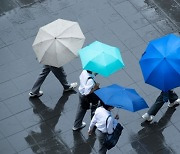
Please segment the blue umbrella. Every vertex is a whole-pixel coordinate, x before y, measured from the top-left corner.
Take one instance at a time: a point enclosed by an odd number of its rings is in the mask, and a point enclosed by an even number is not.
[[[144,99],[141,97],[139,95],[134,89],[127,88],[114,84],[109,86],[101,88],[95,91],[95,94],[107,105],[113,106],[115,107],[124,109],[130,111],[134,112],[145,108],[148,108],[148,106]]]
[[[118,48],[102,43],[98,41],[96,41],[81,49],[79,52],[80,57],[82,64],[83,69],[89,70],[93,72],[95,72],[102,75],[106,77],[110,75],[115,72],[124,67],[124,64],[121,56],[120,51]]]
[[[151,85],[163,91],[167,91],[176,87],[180,86],[180,37],[174,35],[174,34],[170,34],[155,40],[150,41],[148,45],[146,50],[142,56],[140,60],[140,64],[144,79],[146,83]]]

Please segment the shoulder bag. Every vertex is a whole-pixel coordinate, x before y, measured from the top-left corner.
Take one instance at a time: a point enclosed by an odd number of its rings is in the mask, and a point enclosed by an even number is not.
[[[114,147],[117,143],[122,132],[123,128],[120,123],[118,123],[112,134],[108,134],[108,131],[107,131],[104,141],[103,145],[109,150]],[[111,115],[109,115],[106,120],[106,128],[107,130],[107,125],[108,119]]]

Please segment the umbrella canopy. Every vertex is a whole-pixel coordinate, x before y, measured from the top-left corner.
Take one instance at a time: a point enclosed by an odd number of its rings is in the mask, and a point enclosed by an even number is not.
[[[38,60],[41,63],[47,65],[58,67],[62,66],[70,61],[74,58],[78,56],[78,50],[82,47],[85,40],[85,38],[82,32],[78,23],[76,22],[60,19],[58,19],[40,28],[32,46],[34,50]]]
[[[134,89],[131,89],[119,86],[119,85],[114,84],[103,88],[101,88],[95,91],[95,94],[107,105],[113,106],[115,107],[124,109],[130,111],[134,112],[145,108],[148,108],[148,106],[144,99],[141,97],[139,95]]]
[[[148,45],[146,50],[142,56],[140,60],[140,64],[144,79],[146,83],[151,85],[163,91],[167,91],[176,87],[180,86],[180,37],[174,35],[174,34],[170,34],[155,40],[150,41]]]
[[[96,41],[94,42],[80,50],[79,52],[83,68],[84,69],[92,71],[102,75],[106,77],[110,75],[120,69],[124,67],[124,64],[121,56],[120,51],[118,48],[102,43],[98,41]]]

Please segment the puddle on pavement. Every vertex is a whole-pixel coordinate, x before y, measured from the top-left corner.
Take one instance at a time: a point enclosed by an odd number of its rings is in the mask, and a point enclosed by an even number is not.
[[[19,6],[18,5],[14,0],[0,0],[0,14],[4,14],[2,13],[7,12]]]
[[[38,1],[36,0],[0,0],[0,15],[4,14],[5,13],[18,7],[26,7],[31,5],[35,3],[36,2]]]
[[[37,0],[17,0],[17,2],[20,6],[21,7],[25,7],[33,4],[37,2]]]
[[[152,11],[149,10],[149,13],[150,17],[153,17],[154,15],[153,16],[154,12],[157,17],[157,14],[161,15],[161,12],[165,13],[168,17],[169,18],[175,23],[178,28],[180,28],[180,16],[179,18],[180,10],[180,5],[177,4],[179,3],[174,0],[166,0],[168,1],[160,0],[130,0],[132,4],[136,6],[137,9],[141,9],[142,10],[146,7],[148,7],[148,9],[152,8]],[[4,15],[5,13],[18,7],[28,7],[32,5],[37,2],[43,2],[44,0],[8,0],[1,0],[0,3],[0,15]]]
[[[180,30],[180,5],[177,3],[180,3],[174,0],[165,0],[167,1],[161,0],[145,0],[146,3],[150,6],[158,8],[159,12],[160,11],[168,17]]]

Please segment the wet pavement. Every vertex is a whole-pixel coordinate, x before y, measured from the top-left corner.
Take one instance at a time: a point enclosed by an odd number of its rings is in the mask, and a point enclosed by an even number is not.
[[[145,84],[141,72],[138,62],[149,41],[170,33],[176,33],[177,35],[180,28],[180,12],[180,0],[148,0],[90,0],[0,0],[0,89],[0,154],[27,154],[32,153],[57,154],[90,154],[88,153],[96,154],[98,150],[98,142],[95,134],[89,138],[87,132],[90,119],[90,114],[88,110],[84,120],[88,124],[85,128],[78,132],[73,132],[71,128],[73,124],[78,104],[78,91],[63,93],[63,89],[61,85],[51,73],[45,81],[42,87],[44,95],[38,99],[29,99],[28,94],[40,71],[42,66],[37,61],[34,53],[32,49],[32,44],[39,28],[44,25],[59,18],[80,22],[79,23],[86,38],[85,45],[97,40],[120,48],[125,65],[124,69],[119,71],[107,78],[98,75],[97,80],[103,87],[115,83],[131,88],[135,88],[140,95],[146,100],[149,106],[154,102],[160,91],[152,86]],[[122,135],[116,146],[108,153],[139,154],[151,153],[166,154],[179,153],[180,149],[180,106],[169,110],[166,103],[159,112],[151,124],[144,123],[141,116],[147,109],[134,113],[119,109],[120,121],[124,127]],[[70,63],[64,66],[69,81],[79,81],[79,75],[82,69],[80,59],[76,58]],[[176,92],[180,97],[180,88],[176,88]]]

